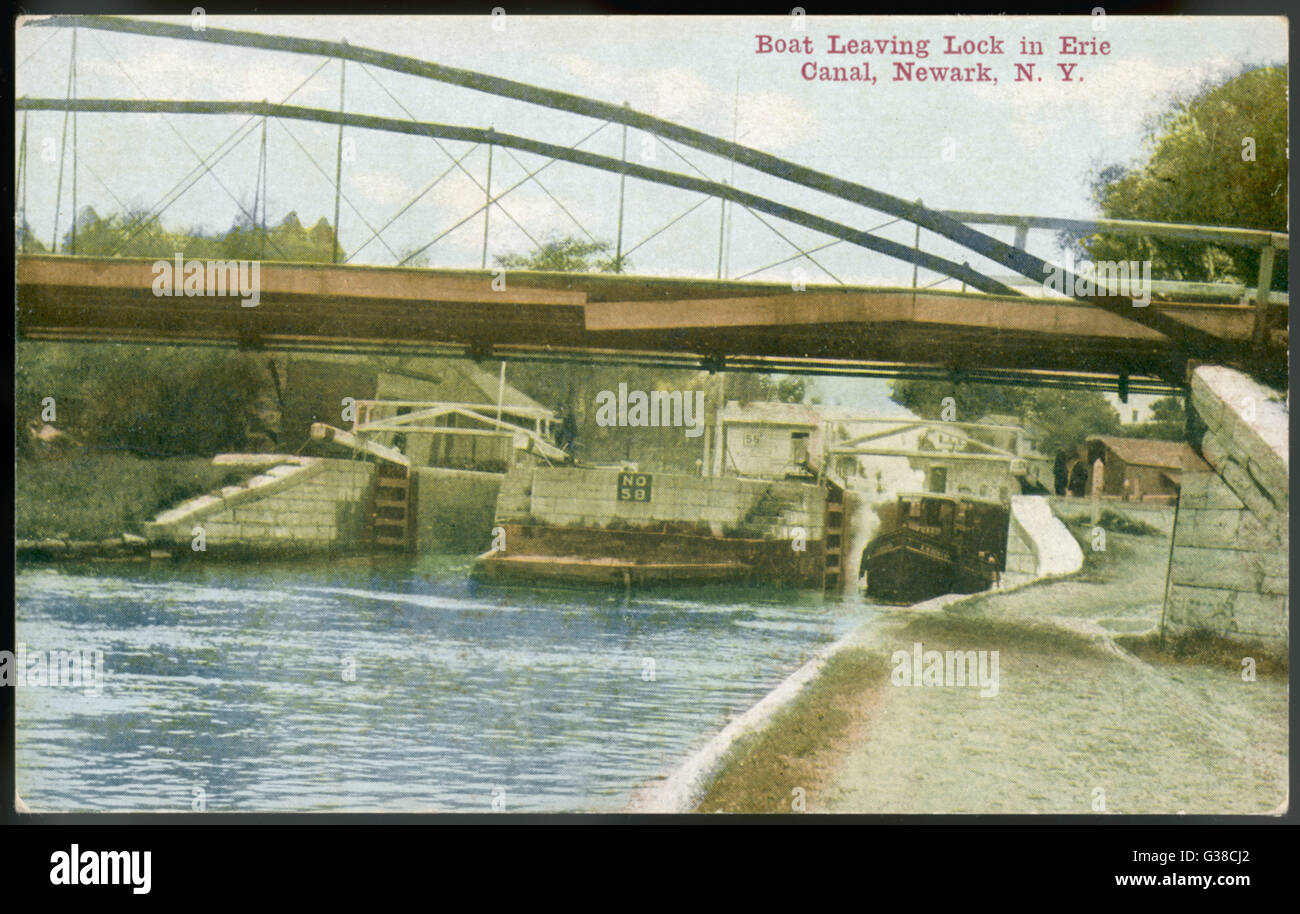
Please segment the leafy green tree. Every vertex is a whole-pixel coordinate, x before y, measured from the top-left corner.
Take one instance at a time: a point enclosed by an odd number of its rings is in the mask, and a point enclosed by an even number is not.
[[[727,374],[726,383],[726,395],[728,400],[736,400],[743,403],[773,401],[792,403],[804,403],[806,396],[806,383],[804,378],[799,376],[785,376],[781,377],[765,374],[740,372]]]
[[[220,240],[221,248],[219,256],[233,260],[246,260],[263,259],[296,262],[329,263],[333,261],[334,236],[332,226],[322,217],[310,230],[304,227],[295,212],[290,212],[279,224],[267,230],[265,240],[262,236],[261,227],[241,217]],[[340,262],[346,258],[346,254],[341,248],[339,254]]]
[[[21,225],[16,228],[15,243],[16,250],[21,253],[46,253],[46,248],[34,234],[28,222],[24,219]]]
[[[1125,430],[1125,434],[1130,437],[1170,440],[1185,440],[1187,435],[1186,412],[1183,398],[1170,396],[1154,401],[1151,406],[1152,417],[1150,421],[1132,426]]]
[[[1149,159],[1136,167],[1116,164],[1100,170],[1092,189],[1103,217],[1253,228],[1286,233],[1288,197],[1287,66],[1248,69],[1219,85],[1203,86],[1192,98],[1175,103],[1148,125]],[[1097,234],[1078,240],[1091,260],[1151,260],[1153,277],[1196,282],[1235,282],[1255,284],[1260,256],[1256,249],[1146,237]],[[1273,273],[1272,288],[1287,289],[1287,264],[1280,256]]]
[[[494,258],[500,266],[510,269],[562,272],[595,272],[624,273],[628,265],[626,258],[617,259],[609,255],[611,246],[608,242],[592,240],[588,241],[572,236],[545,240],[536,251],[525,254],[510,254],[498,255]]]
[[[1038,445],[1040,452],[1049,455],[1072,450],[1089,436],[1117,434],[1120,429],[1119,414],[1100,392],[1023,386],[958,383],[904,379],[891,381],[891,398],[923,418],[936,419],[942,417],[943,398],[952,397],[955,402],[955,422],[974,422],[989,414],[1012,415],[1022,422],[1035,426],[1044,434]]]
[[[226,232],[209,233],[198,227],[178,232],[165,231],[155,216],[140,209],[101,216],[88,206],[79,216],[76,234],[76,250],[79,255],[95,256],[145,257],[169,259],[178,253],[189,259],[252,260],[277,260],[295,262],[328,263],[333,260],[333,229],[323,217],[309,230],[302,225],[296,213],[291,212],[277,225],[267,230],[264,237],[261,227],[242,215]],[[73,236],[70,228],[61,239],[61,250],[71,252]]]
[[[101,216],[92,207],[85,207],[78,216],[75,234],[76,254],[87,256],[156,257],[170,257],[178,250],[176,236],[164,231],[154,216],[142,210],[133,210]],[[70,226],[60,240],[60,252],[72,252],[74,239]]]
[[[890,382],[890,398],[922,418],[940,418],[944,398],[954,398],[956,420],[972,422],[989,413],[1021,416],[1028,399],[1028,389],[1004,385],[968,384],[906,379],[897,379]]]
[[[1044,434],[1039,444],[1040,452],[1049,455],[1072,450],[1089,437],[1097,435],[1117,435],[1121,430],[1118,413],[1108,400],[1098,391],[1075,391],[1052,388],[1031,388],[1027,404],[1018,416],[1039,429]]]
[[[804,378],[796,376],[789,376],[778,379],[775,385],[775,392],[777,401],[792,403],[803,403],[806,395],[806,383]]]
[[[26,441],[26,427],[41,415],[44,397],[55,398],[56,426],[93,449],[126,452],[143,457],[188,455],[203,456],[242,448],[260,385],[268,382],[254,355],[229,351],[114,344],[84,344],[21,342],[17,344],[15,374],[15,430],[20,442]]]

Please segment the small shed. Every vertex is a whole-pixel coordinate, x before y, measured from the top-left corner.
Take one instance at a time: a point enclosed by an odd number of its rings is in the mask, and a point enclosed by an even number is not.
[[[1087,463],[1090,468],[1100,459],[1103,473],[1101,495],[1135,501],[1160,501],[1171,500],[1179,495],[1182,471],[1208,471],[1208,466],[1188,443],[1160,440],[1101,436],[1087,441]],[[1092,491],[1094,470],[1090,469],[1087,490]]]

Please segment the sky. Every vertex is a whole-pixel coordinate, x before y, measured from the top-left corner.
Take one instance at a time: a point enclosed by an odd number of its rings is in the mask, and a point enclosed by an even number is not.
[[[1252,66],[1287,62],[1286,20],[1254,17],[806,17],[507,17],[495,27],[491,17],[208,17],[205,25],[347,42],[619,103],[932,207],[1070,217],[1096,216],[1088,187],[1100,167],[1142,159],[1151,119],[1202,84]],[[116,114],[77,117],[77,206],[100,212],[162,205],[177,187],[185,191],[162,212],[166,227],[223,230],[253,204],[261,125],[239,116]],[[340,237],[354,263],[390,264],[441,235],[424,255],[429,266],[477,267],[483,255],[482,213],[488,160],[486,147],[347,129]],[[833,283],[911,284],[911,266],[844,242],[801,258],[830,239],[807,229],[731,207],[695,194],[629,179],[624,190],[623,245],[630,273]],[[334,109],[340,104],[340,62],[311,57],[79,29],[75,91],[80,98],[250,99]],[[613,157],[622,155],[623,127],[354,63],[346,68],[343,105],[349,111],[495,129],[557,143],[581,148]],[[492,188],[499,193],[542,165],[537,182],[522,182],[491,209],[486,257],[529,251],[537,241],[569,235],[616,243],[619,221],[619,176],[498,148],[492,155]],[[273,122],[267,126],[269,218],[274,223],[293,210],[306,225],[332,217],[337,128],[322,124]],[[626,138],[628,159],[687,174],[708,176],[845,223],[911,245],[914,226],[630,129]],[[27,221],[46,244],[53,230],[64,119],[60,112],[28,115]],[[72,31],[39,27],[25,19],[16,35],[17,94],[35,97],[66,96]],[[898,61],[919,67],[986,66],[998,84],[891,81]],[[929,39],[929,56],[827,53],[833,34],[838,42]],[[848,67],[869,62],[876,84],[805,80],[805,64]],[[924,248],[1005,277],[1007,270],[930,235]],[[958,41],[1002,42],[1004,54],[944,54],[947,35]],[[814,53],[756,53],[765,36],[809,41]],[[233,134],[243,139],[191,184],[196,162]],[[1062,36],[1110,44],[1105,54],[1061,55]],[[1028,249],[1044,257],[1060,258],[1053,235],[1031,232]],[[375,240],[373,235],[445,171],[446,175]],[[71,207],[71,168],[65,168],[60,235]],[[1032,63],[1042,80],[1015,82],[1015,63]],[[1043,56],[1020,55],[1021,39],[1043,42]],[[477,183],[450,163],[459,156]],[[922,286],[943,279],[922,270]],[[1060,64],[1076,64],[1066,82]]]

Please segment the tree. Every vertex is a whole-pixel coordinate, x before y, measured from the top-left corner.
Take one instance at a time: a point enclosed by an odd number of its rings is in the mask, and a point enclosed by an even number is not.
[[[1116,434],[1120,427],[1118,413],[1100,392],[1064,390],[1053,388],[898,379],[891,382],[891,398],[922,418],[933,419],[942,418],[943,398],[953,397],[956,422],[975,422],[989,414],[1014,415],[1020,422],[1033,425],[1043,434],[1037,448],[1046,455],[1072,451],[1080,443],[1091,436]]]
[[[1152,417],[1150,421],[1135,425],[1126,430],[1126,434],[1131,437],[1167,440],[1185,440],[1187,432],[1186,425],[1186,412],[1184,402],[1181,398],[1170,396],[1153,401],[1151,405]]]
[[[944,398],[953,397],[956,421],[972,422],[986,414],[1009,414],[1019,416],[1026,401],[1027,389],[1004,385],[970,384],[904,379],[894,379],[890,385],[890,398],[922,418],[940,418]]]
[[[309,231],[303,226],[296,212],[290,212],[280,223],[267,231],[265,241],[261,237],[260,226],[252,224],[246,217],[236,222],[222,239],[222,254],[229,259],[255,259],[266,258],[296,262],[329,263],[333,261],[334,236],[332,227],[323,216]],[[340,259],[345,259],[345,254],[340,248]]]
[[[1099,435],[1114,435],[1120,432],[1119,414],[1107,399],[1098,391],[1075,391],[1052,388],[1028,388],[1027,403],[1022,413],[1016,415],[1043,432],[1038,446],[1041,453],[1052,455],[1062,452],[1071,452],[1086,439]]]
[[[90,206],[82,210],[77,219],[75,239],[77,254],[87,256],[170,257],[179,249],[175,237],[164,231],[154,216],[142,210],[133,210],[101,216]],[[70,227],[60,240],[60,251],[71,253],[74,233]]]
[[[799,376],[778,376],[756,373],[739,372],[727,374],[726,391],[727,399],[742,402],[764,402],[773,401],[791,403],[804,403],[806,395],[806,383],[804,378]]]
[[[43,398],[54,397],[57,410],[56,426],[94,449],[128,452],[143,457],[190,455],[201,456],[242,448],[260,385],[267,383],[266,373],[253,354],[218,350],[142,346],[131,344],[78,344],[26,341],[17,343],[15,374],[15,429],[21,441],[27,424],[40,415]]]
[[[23,218],[21,225],[16,228],[15,244],[16,250],[21,253],[46,253],[46,248],[34,234],[28,222]]]
[[[404,251],[399,258],[399,264],[407,267],[416,268],[428,268],[431,264],[429,256],[422,247],[413,247]]]
[[[207,232],[201,226],[175,232],[166,231],[154,215],[140,209],[101,216],[88,206],[82,210],[77,222],[76,249],[78,254],[92,256],[144,257],[170,259],[178,253],[189,259],[250,260],[272,259],[296,262],[328,263],[333,261],[333,229],[324,217],[310,230],[304,229],[295,212],[291,212],[277,225],[264,232],[244,214],[225,232]],[[71,252],[72,232],[70,228],[61,239],[61,250]]]
[[[560,237],[544,241],[537,250],[527,254],[510,254],[498,255],[494,258],[500,266],[510,269],[562,272],[592,272],[623,273],[628,265],[626,259],[600,255],[608,255],[610,250],[609,242],[591,240],[587,241],[573,236]]]
[[[1148,125],[1149,159],[1137,167],[1115,164],[1101,170],[1093,184],[1094,197],[1104,217],[1254,228],[1286,233],[1288,200],[1287,67],[1251,68],[1218,85],[1202,86],[1190,99],[1176,102]],[[1256,283],[1260,252],[1256,249],[1158,238],[1099,234],[1077,240],[1090,260],[1152,261],[1152,276],[1182,281]],[[1287,289],[1287,265],[1283,255],[1274,268],[1272,288]]]

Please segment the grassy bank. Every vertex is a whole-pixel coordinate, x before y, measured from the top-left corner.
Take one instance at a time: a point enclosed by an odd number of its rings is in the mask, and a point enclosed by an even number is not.
[[[87,452],[64,457],[18,460],[15,465],[15,535],[17,539],[102,539],[128,532],[139,533],[142,524],[179,501],[242,481],[250,475],[246,469],[213,466],[209,458],[143,459],[124,454]]]
[[[791,812],[797,788],[816,793],[826,778],[837,747],[844,743],[862,711],[889,676],[885,657],[864,649],[848,649],[830,658],[817,678],[787,708],[777,714],[765,729],[740,740],[730,751],[698,807],[699,812]]]
[[[981,594],[932,613],[882,613],[859,647],[837,656],[769,726],[734,746],[696,808],[701,812],[791,812],[795,788],[803,788],[806,811],[866,813],[1155,813],[1264,814],[1286,802],[1288,701],[1285,662],[1256,650],[1208,637],[1169,639],[1161,652],[1158,633],[1168,555],[1168,536],[1110,531],[1104,551],[1091,550],[1090,523],[1072,529],[1084,547],[1085,567],[1070,579],[1045,581],[1017,590]],[[998,694],[984,698],[971,688],[895,688],[890,681],[890,655],[920,642],[926,651],[998,651],[1001,657]],[[1257,661],[1257,679],[1242,679],[1242,657],[1247,654]]]

